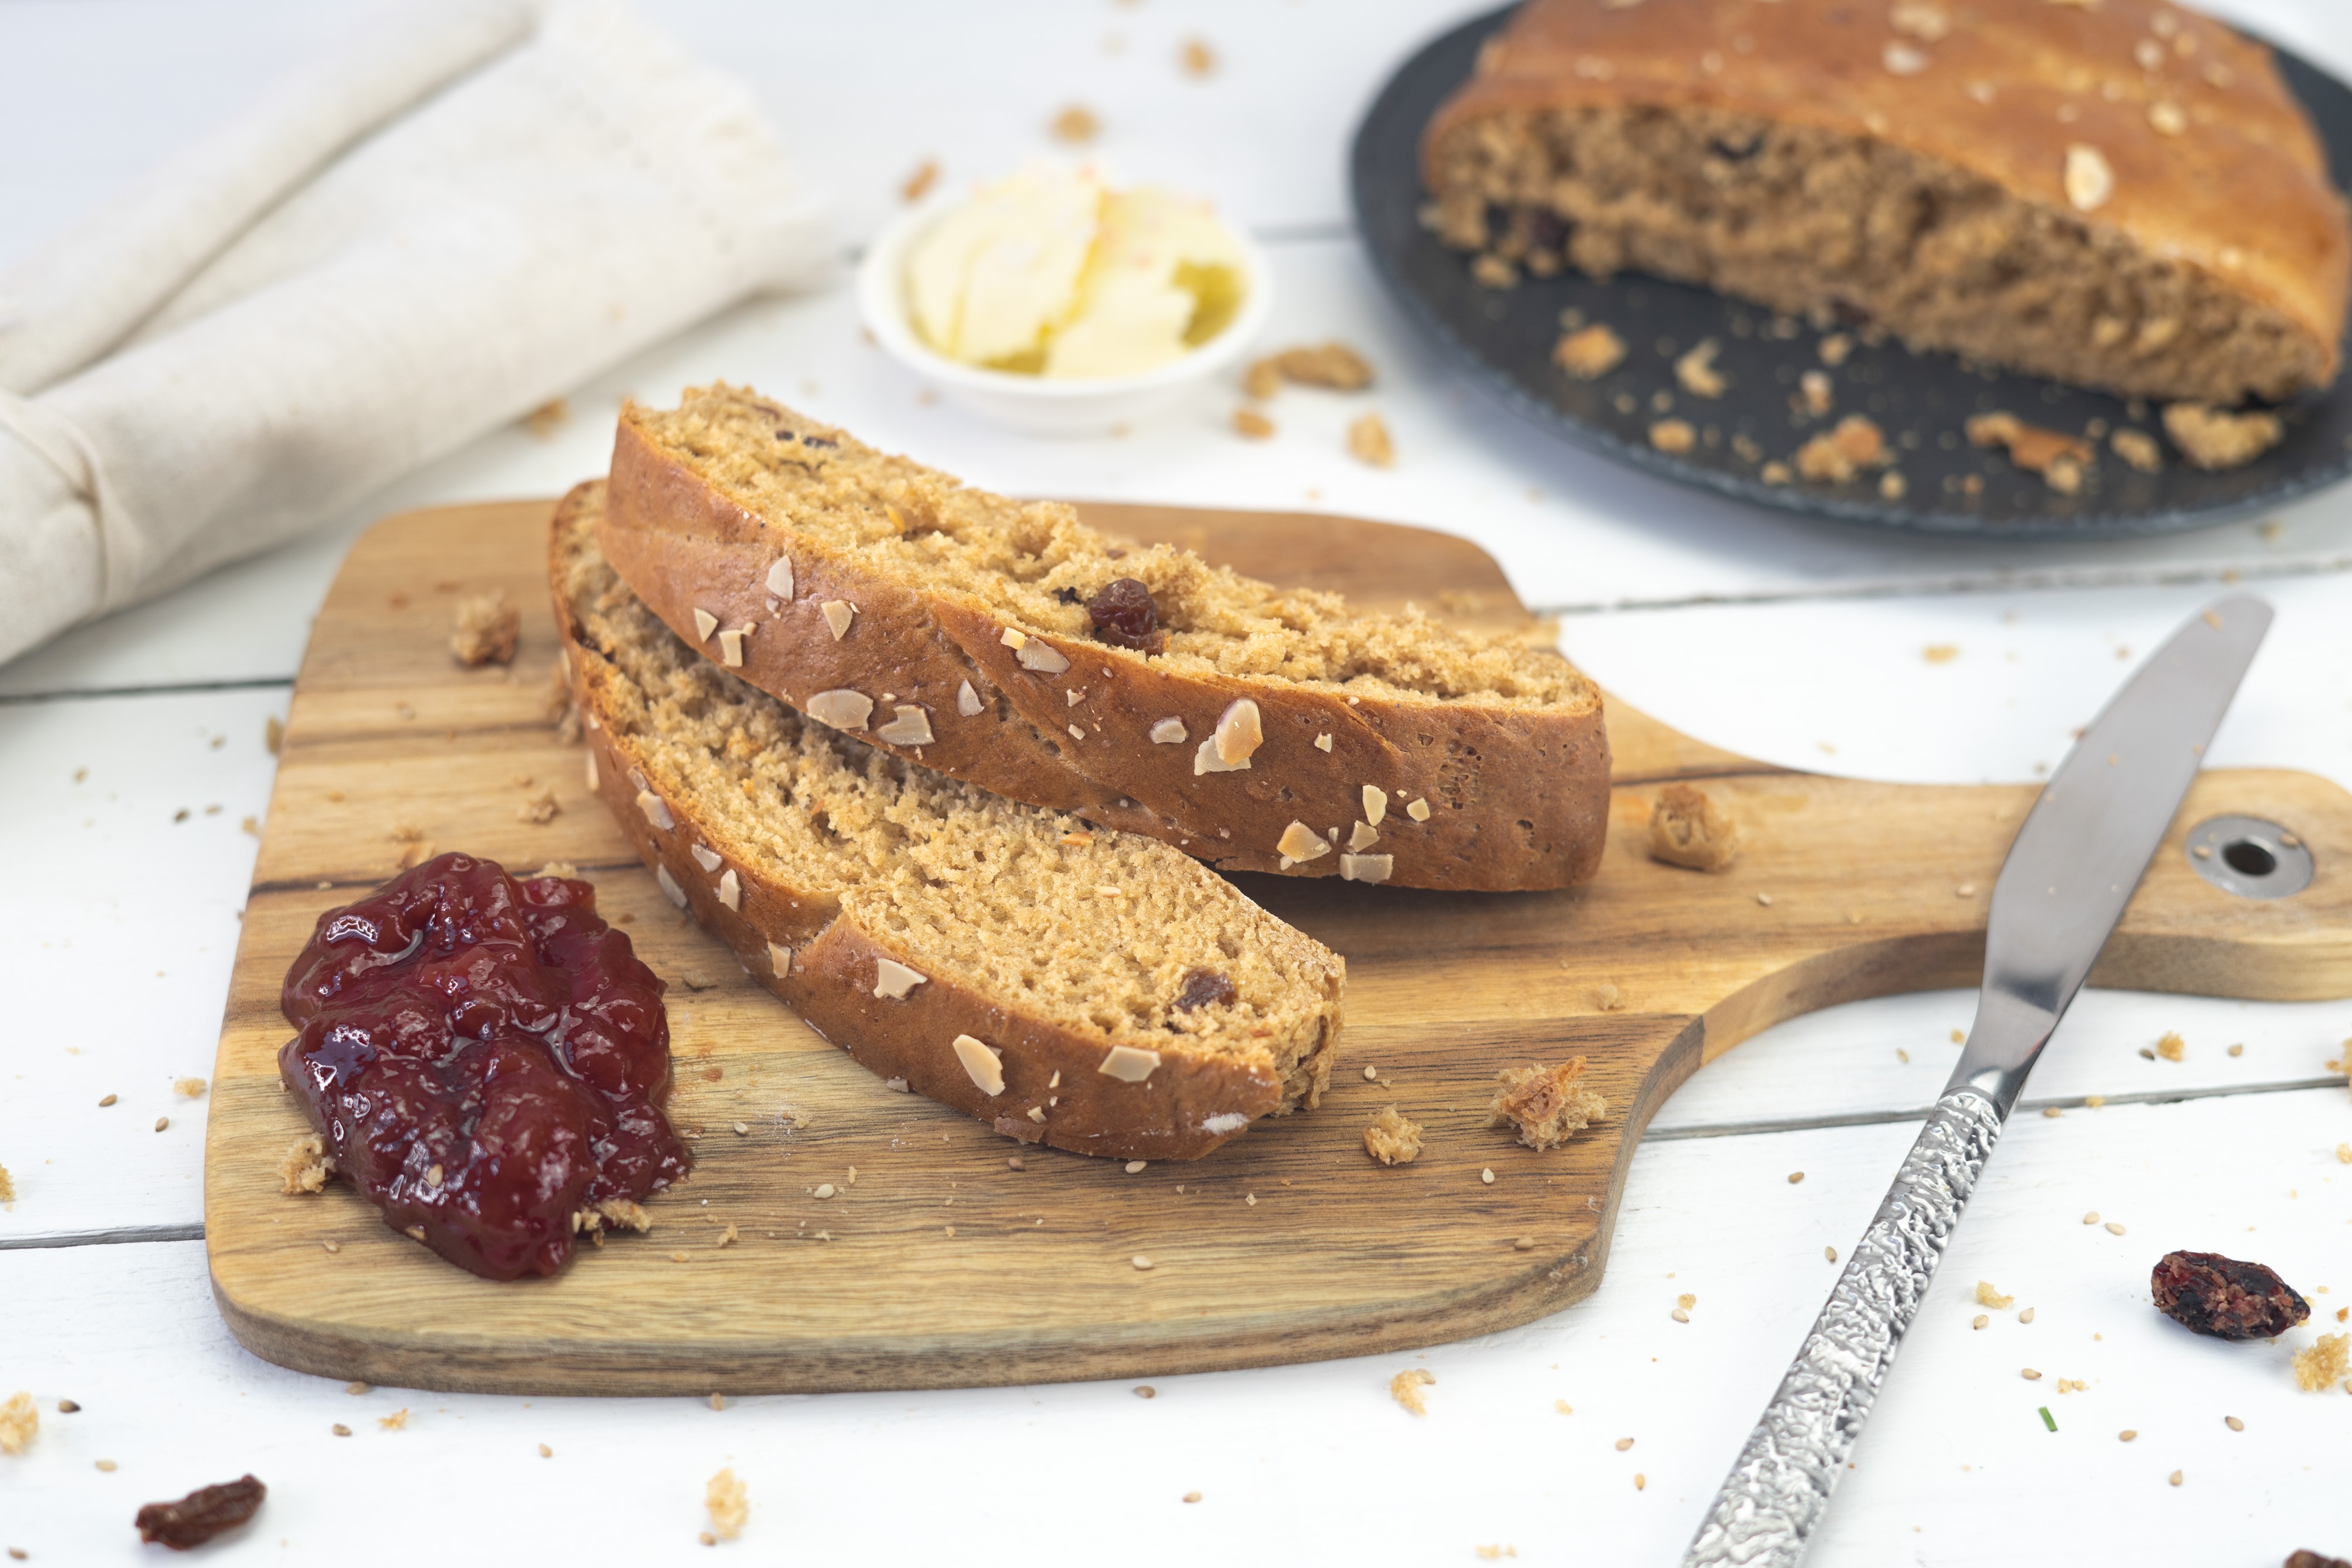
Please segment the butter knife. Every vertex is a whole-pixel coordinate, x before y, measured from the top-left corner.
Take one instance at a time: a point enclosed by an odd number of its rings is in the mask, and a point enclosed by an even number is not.
[[[1685,1567],[1795,1568],[1820,1522],[1873,1404],[2030,1071],[2119,920],[2195,777],[2202,757],[2273,618],[2263,601],[2243,594],[2221,600],[2185,624],[2139,669],[2088,728],[2037,800],[2013,842],[1991,894],[1979,1005],[1960,1061],[1818,1319],[1731,1469],[1683,1561]]]

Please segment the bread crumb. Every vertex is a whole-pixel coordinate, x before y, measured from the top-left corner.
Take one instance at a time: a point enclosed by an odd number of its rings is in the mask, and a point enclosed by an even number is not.
[[[1595,323],[1578,330],[1563,334],[1555,345],[1552,356],[1554,362],[1573,378],[1589,382],[1600,379],[1617,368],[1626,357],[1627,348],[1622,339],[1607,324]]]
[[[1378,413],[1367,413],[1349,423],[1347,434],[1348,448],[1352,455],[1370,465],[1385,468],[1393,466],[1395,459],[1393,443],[1385,424]]]
[[[390,1415],[377,1419],[381,1428],[390,1431],[403,1430],[406,1427],[409,1412],[407,1407],[401,1407]]]
[[[1184,72],[1194,78],[1204,78],[1213,75],[1218,67],[1218,57],[1213,47],[1198,37],[1184,41],[1180,55],[1180,62]]]
[[[295,1141],[281,1158],[278,1168],[281,1180],[281,1192],[285,1195],[314,1194],[321,1191],[335,1169],[333,1158],[325,1154],[321,1134],[311,1133]]]
[[[17,1196],[13,1180],[5,1166],[0,1166],[0,1205],[12,1205]]]
[[[551,440],[570,417],[568,403],[563,398],[558,397],[540,405],[526,415],[523,423],[528,432],[533,438],[543,442]]]
[[[1776,459],[1765,463],[1759,471],[1760,481],[1769,486],[1784,486],[1790,484],[1793,478],[1792,471],[1787,464]]]
[[[2276,414],[2265,412],[2237,413],[2199,403],[2183,402],[2168,405],[2161,416],[2166,434],[2194,466],[2212,472],[2243,466],[2276,445],[2284,436],[2284,423]]]
[[[1941,664],[1951,662],[1958,657],[1960,649],[1955,644],[1944,643],[1926,645],[1923,649],[1923,656],[1927,663]]]
[[[2159,444],[2150,435],[2136,429],[2125,428],[2115,431],[2109,441],[2110,448],[2130,467],[2144,474],[2158,474],[2163,469]]]
[[[1484,252],[1475,256],[1471,263],[1470,273],[1474,281],[1484,287],[1499,289],[1511,288],[1518,280],[1517,269],[1508,259],[1492,252]]]
[[[2157,1041],[2156,1053],[2164,1061],[2181,1061],[2185,1055],[2185,1041],[2178,1032],[2168,1030]]]
[[[1422,1126],[1405,1118],[1392,1103],[1382,1108],[1362,1134],[1363,1144],[1369,1155],[1385,1166],[1412,1163],[1423,1148]]]
[[[526,823],[543,826],[561,813],[561,807],[553,789],[551,786],[541,789],[538,795],[530,798],[518,809],[517,819]]]
[[[268,754],[276,756],[280,754],[285,732],[284,723],[277,716],[273,715],[266,717],[264,735],[265,747]]]
[[[1706,399],[1719,399],[1729,387],[1729,379],[1714,366],[1713,361],[1719,350],[1718,340],[1708,337],[1675,361],[1675,376],[1683,390],[1693,396]]]
[[[940,172],[939,162],[934,159],[926,159],[905,181],[899,189],[902,201],[910,204],[919,201],[936,183]]]
[[[1649,847],[1652,857],[1667,863],[1706,872],[1720,872],[1733,864],[1742,845],[1737,821],[1704,792],[1685,784],[1673,783],[1661,789],[1654,803],[1649,827]]]
[[[2002,1294],[1989,1281],[1979,1280],[1975,1289],[1975,1299],[1978,1304],[1997,1310],[2006,1309],[2013,1304],[2014,1296]]]
[[[722,1469],[711,1477],[706,1488],[706,1506],[711,1521],[712,1531],[719,1539],[733,1540],[739,1536],[748,1519],[748,1496],[746,1485],[730,1469]]]
[[[1539,1064],[1504,1068],[1497,1075],[1498,1089],[1490,1103],[1488,1125],[1516,1125],[1519,1142],[1538,1152],[1565,1144],[1572,1135],[1602,1118],[1606,1113],[1605,1098],[1579,1081],[1587,1068],[1587,1058],[1577,1055],[1549,1069]]]
[[[1653,448],[1670,455],[1683,455],[1691,452],[1696,444],[1696,433],[1687,421],[1677,419],[1667,419],[1652,424],[1647,434]]]
[[[1269,440],[1276,433],[1276,426],[1270,419],[1252,409],[1241,407],[1233,413],[1232,425],[1236,434],[1246,440]]]
[[[2078,493],[2085,472],[2094,462],[2095,453],[2088,442],[2061,432],[2030,424],[2003,411],[1971,416],[1964,425],[1969,441],[1979,447],[2003,446],[2012,465],[2041,476],[2051,488],[2068,495]]]
[[[455,631],[451,642],[452,652],[462,664],[474,668],[488,663],[509,664],[514,656],[519,640],[520,611],[506,601],[503,592],[461,600],[457,608]]]
[[[2347,1372],[2352,1372],[2352,1333],[2321,1334],[2310,1347],[2295,1353],[2293,1358],[2293,1368],[2299,1387],[2305,1392],[2320,1392],[2347,1378]]]
[[[1394,1400],[1414,1416],[1426,1416],[1426,1405],[1421,1391],[1423,1387],[1434,1385],[1433,1374],[1423,1368],[1412,1368],[1396,1374],[1390,1382],[1390,1393]]]
[[[37,1436],[38,1426],[38,1412],[30,1393],[20,1391],[0,1405],[0,1452],[12,1456],[23,1454]]]
[[[1048,131],[1056,140],[1071,145],[1082,145],[1092,141],[1098,136],[1101,127],[1098,119],[1083,105],[1074,103],[1062,110],[1049,123]]]
[[[1245,379],[1245,390],[1254,397],[1272,396],[1278,382],[1344,392],[1361,391],[1374,381],[1373,368],[1360,354],[1340,341],[1331,340],[1319,345],[1295,345],[1253,364]]]
[[[1851,481],[1864,468],[1885,466],[1889,460],[1882,430],[1864,415],[1849,414],[1830,432],[1811,438],[1795,455],[1796,472],[1811,481],[1837,484]]]

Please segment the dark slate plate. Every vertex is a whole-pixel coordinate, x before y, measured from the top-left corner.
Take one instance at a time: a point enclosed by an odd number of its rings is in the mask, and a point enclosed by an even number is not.
[[[1357,222],[1375,268],[1408,314],[1500,399],[1576,445],[1664,477],[1780,509],[1899,528],[2010,538],[2091,538],[2151,535],[2213,526],[2264,511],[2352,475],[2352,376],[2282,409],[2289,430],[2281,444],[2248,466],[2215,475],[2187,468],[2167,444],[2162,474],[2134,472],[2105,445],[2081,494],[2063,497],[1996,451],[1970,448],[1960,430],[1968,414],[2002,409],[2029,423],[2080,434],[2097,422],[2158,432],[2156,409],[2036,378],[1966,367],[1953,356],[1856,343],[1850,359],[1835,371],[1837,410],[1826,422],[1800,418],[1790,406],[1800,374],[1819,365],[1821,332],[1702,288],[1631,273],[1600,282],[1573,272],[1496,291],[1471,281],[1466,255],[1448,249],[1421,225],[1420,134],[1438,107],[1469,76],[1478,46],[1508,17],[1508,7],[1460,25],[1412,56],[1382,89],[1356,133],[1350,178]],[[1874,475],[1836,487],[1801,482],[1769,486],[1733,447],[1741,435],[1782,462],[1808,437],[1853,412],[1867,413],[1895,442],[1907,491],[1898,502],[1882,498]],[[2276,50],[2283,75],[2318,128],[2339,185],[2352,163],[2352,90],[2294,55]],[[1596,383],[1575,382],[1549,361],[1569,308],[1613,326],[1631,350],[1622,366]],[[1715,363],[1733,383],[1722,399],[1695,400],[1677,388],[1671,357],[1711,336],[1722,345]],[[1682,418],[1702,433],[1702,444],[1681,456],[1654,449],[1647,433],[1661,417]],[[1674,395],[1670,415],[1653,404],[1660,392]]]

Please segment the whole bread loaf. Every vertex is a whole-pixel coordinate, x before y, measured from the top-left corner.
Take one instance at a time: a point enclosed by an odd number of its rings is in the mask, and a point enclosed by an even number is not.
[[[604,486],[593,483],[567,496],[551,522],[550,581],[588,756],[588,779],[671,898],[734,950],[747,972],[876,1075],[976,1116],[1009,1137],[1097,1155],[1192,1158],[1237,1135],[1257,1118],[1315,1104],[1328,1081],[1341,1019],[1344,961],[1258,906],[1205,866],[1165,845],[992,796],[813,722],[736,679],[677,640],[604,562],[596,548]]]
[[[2352,247],[2323,148],[2265,47],[2165,0],[1531,0],[1482,53],[1474,77],[1434,117],[1424,136],[1424,174],[1447,242],[1489,254],[1485,278],[1573,266],[1600,276],[1625,267],[1701,283],[1790,312],[1833,311],[1879,324],[1907,341],[2121,393],[2229,404],[2327,385],[2337,373]]]
[[[606,559],[677,635],[751,684],[827,724],[1001,795],[1162,840],[1221,867],[1453,889],[1550,889],[1593,875],[1604,841],[1610,763],[1598,691],[1555,652],[1458,634],[1422,615],[1351,615],[1335,594],[1270,588],[1166,545],[1125,551],[1059,504],[1018,502],[972,488],[739,388],[693,389],[676,411],[623,410],[601,542]]]

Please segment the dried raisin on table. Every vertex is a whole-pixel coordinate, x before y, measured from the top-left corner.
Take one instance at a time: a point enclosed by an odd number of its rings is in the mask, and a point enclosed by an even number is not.
[[[2310,1311],[2308,1301],[2267,1267],[2211,1253],[2178,1251],[2166,1254],[2152,1270],[2152,1290],[2158,1309],[2193,1332],[2234,1340],[2273,1337],[2306,1321]]]
[[[1134,578],[1120,578],[1110,582],[1088,600],[1087,605],[1097,640],[1148,653],[1157,652],[1161,644],[1156,603],[1147,585]]]
[[[144,1543],[160,1543],[176,1551],[188,1550],[249,1521],[261,1505],[267,1488],[249,1473],[231,1482],[200,1488],[175,1502],[144,1504],[134,1520]]]

